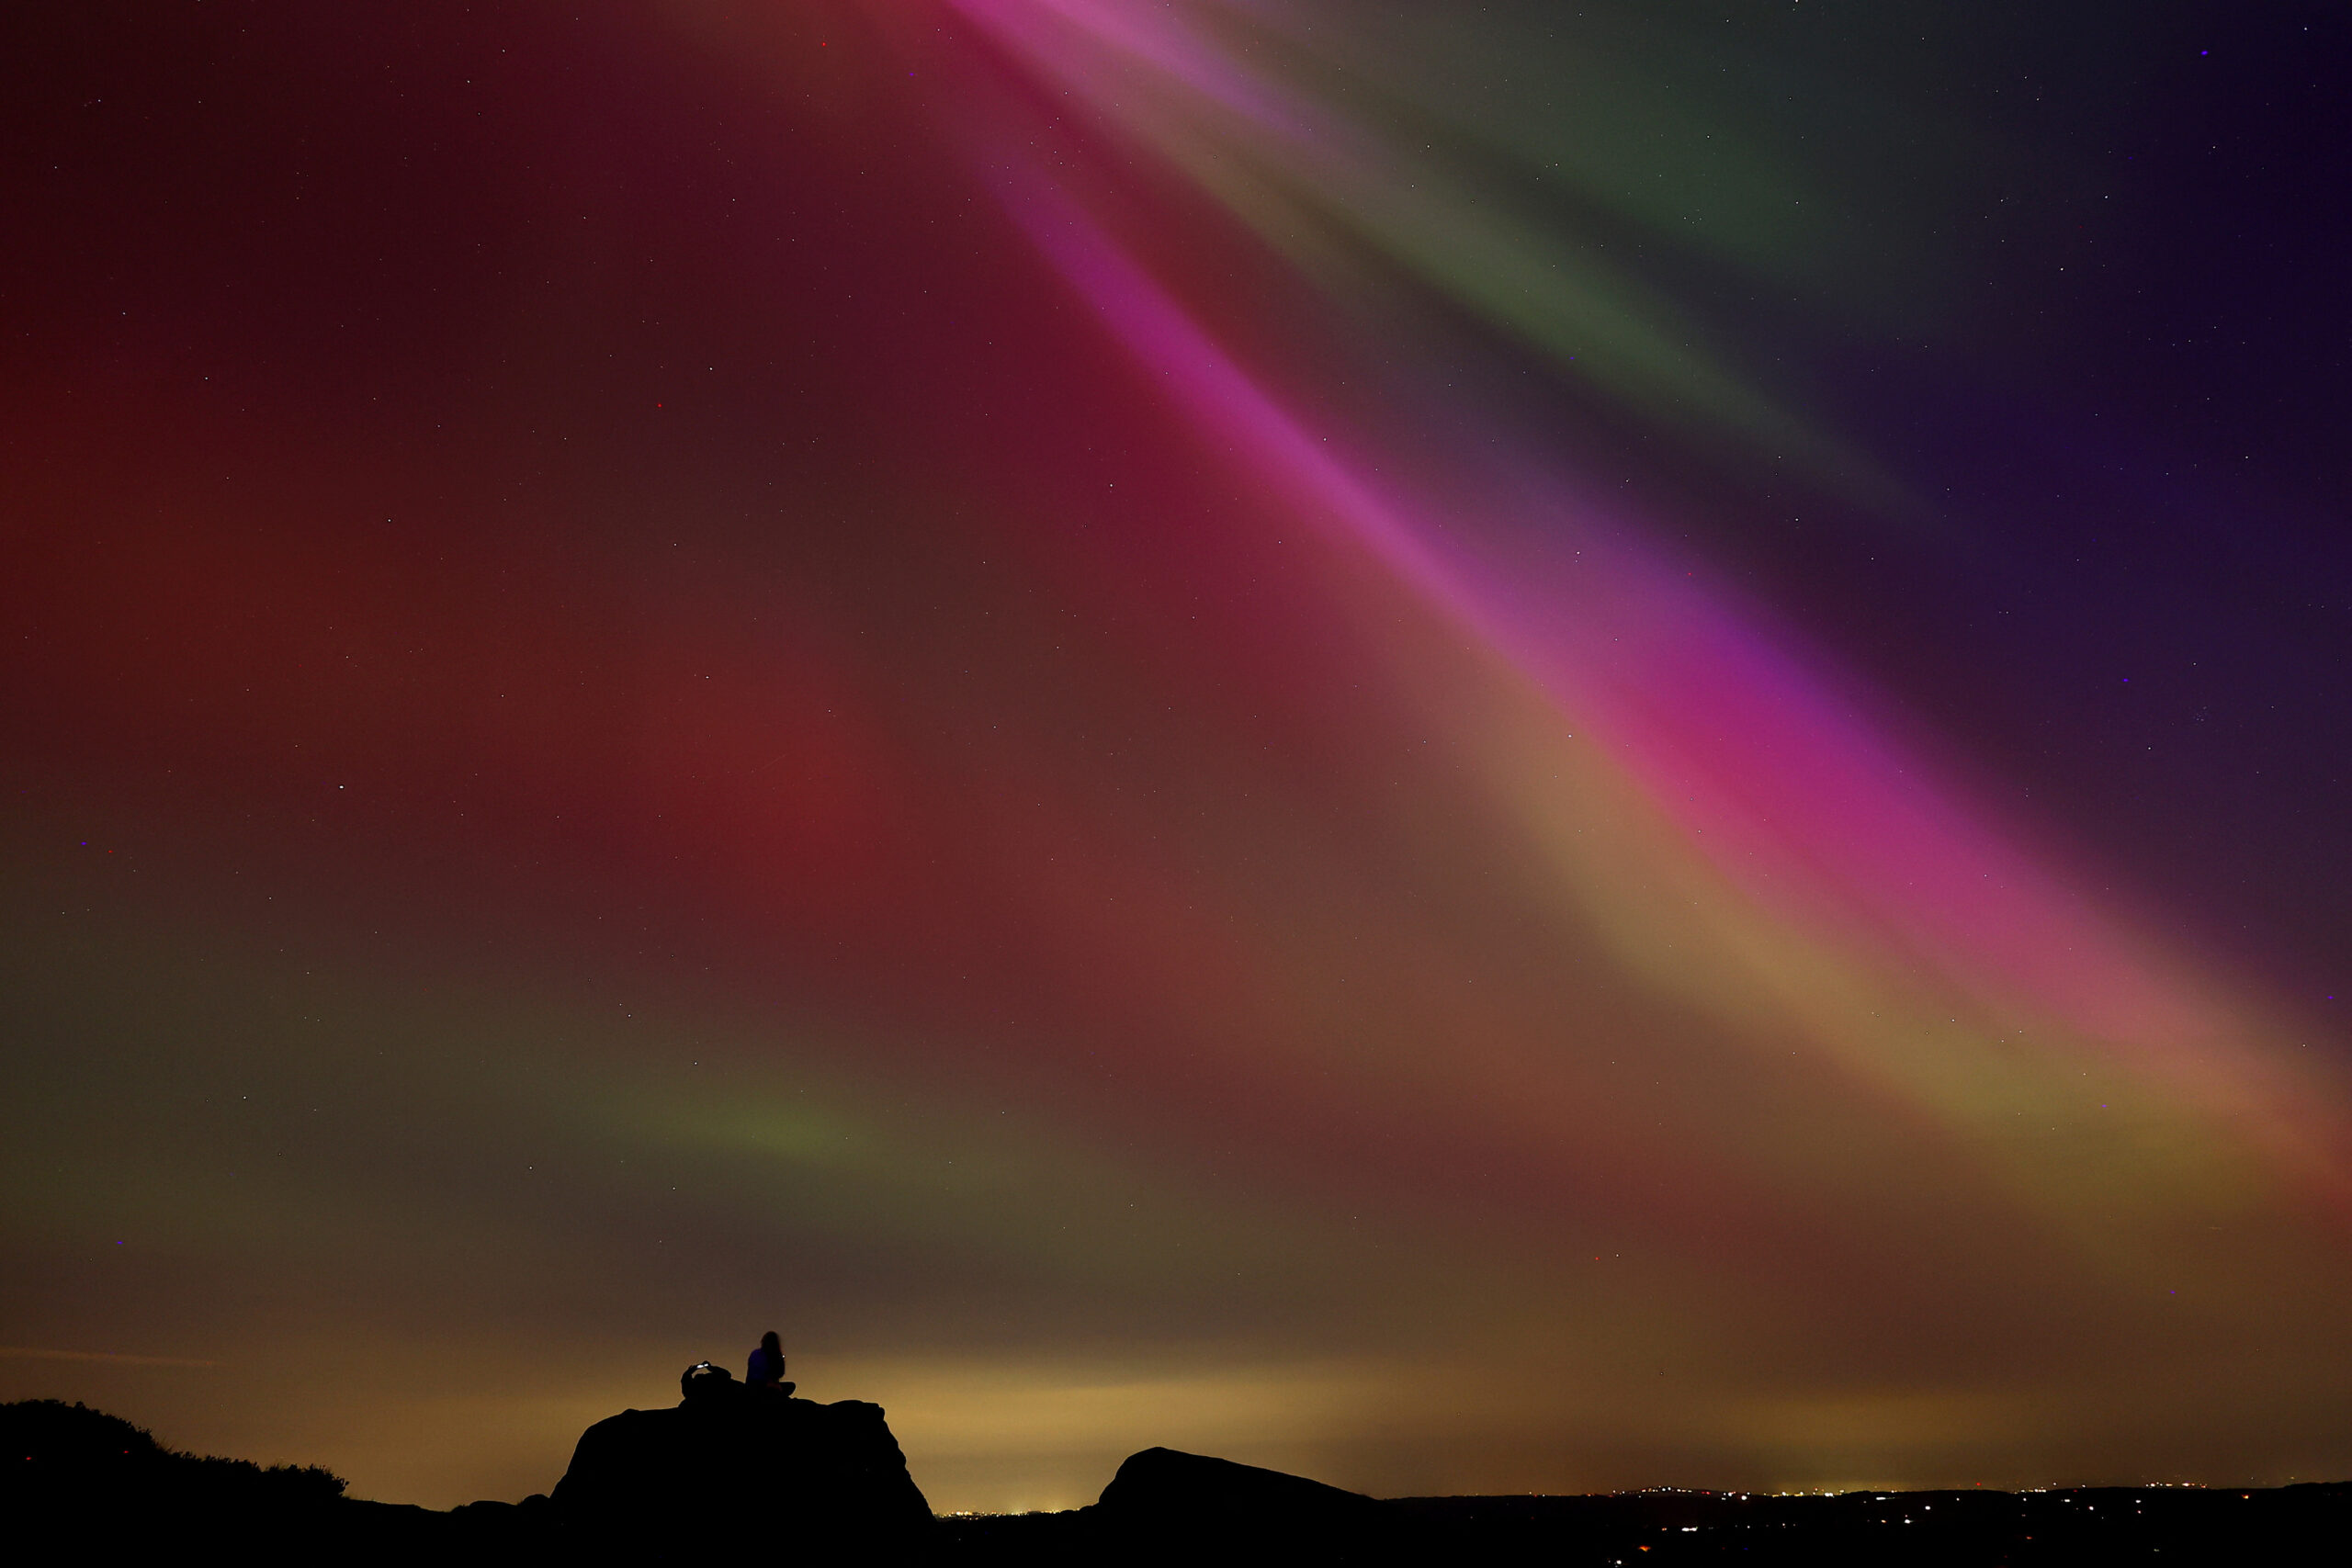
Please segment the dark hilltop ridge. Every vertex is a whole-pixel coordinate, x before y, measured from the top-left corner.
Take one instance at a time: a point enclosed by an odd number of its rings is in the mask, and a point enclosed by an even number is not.
[[[736,1383],[718,1368],[690,1369],[678,1406],[624,1412],[589,1427],[553,1493],[442,1511],[354,1500],[330,1472],[175,1453],[124,1419],[55,1400],[0,1404],[0,1445],[8,1478],[0,1494],[12,1540],[103,1562],[139,1552],[223,1548],[264,1562],[315,1555],[346,1562],[658,1562],[716,1549],[765,1561],[1007,1564],[1256,1562],[1420,1563],[1543,1562],[1577,1568],[1643,1568],[1677,1563],[1915,1565],[1958,1568],[2001,1565],[2324,1563],[2352,1560],[2352,1483],[2240,1490],[2175,1487],[2076,1489],[2014,1494],[1982,1490],[1781,1496],[1664,1490],[1610,1495],[1374,1499],[1297,1476],[1156,1447],[1129,1457],[1092,1506],[1047,1515],[933,1517],[877,1405],[851,1400],[826,1405]]]
[[[1155,1448],[1129,1457],[1094,1506],[1060,1514],[944,1518],[943,1560],[992,1564],[1192,1563],[1233,1557],[1250,1562],[1363,1563],[1540,1562],[1586,1568],[1636,1568],[1690,1563],[1989,1568],[2003,1565],[2324,1563],[2352,1560],[2352,1483],[2233,1491],[2182,1487],[2078,1489],[2016,1494],[1982,1490],[1785,1496],[1665,1490],[1593,1496],[1502,1495],[1374,1499],[1294,1475]]]

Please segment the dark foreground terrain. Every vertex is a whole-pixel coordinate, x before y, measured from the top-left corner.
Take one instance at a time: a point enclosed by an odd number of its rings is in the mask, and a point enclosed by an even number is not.
[[[635,1412],[593,1429],[554,1497],[471,1504],[447,1512],[352,1500],[329,1472],[175,1454],[119,1417],[51,1401],[0,1405],[1,1501],[12,1540],[46,1543],[50,1558],[227,1549],[250,1561],[549,1563],[666,1561],[718,1550],[759,1560],[997,1564],[1532,1562],[1640,1568],[1669,1563],[1994,1565],[2143,1563],[2336,1564],[2352,1559],[2352,1482],[2232,1492],[2176,1487],[1768,1496],[1667,1491],[1612,1495],[1373,1499],[1293,1476],[1157,1448],[1129,1458],[1096,1506],[1057,1514],[929,1518],[914,1489],[876,1407],[808,1405],[778,1413],[745,1401],[687,1402],[672,1412]],[[745,1480],[780,1464],[772,1492]],[[814,1449],[839,1437],[849,1455]]]

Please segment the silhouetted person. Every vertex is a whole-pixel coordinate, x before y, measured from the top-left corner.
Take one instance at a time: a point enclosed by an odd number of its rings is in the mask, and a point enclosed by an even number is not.
[[[797,1385],[784,1381],[786,1359],[781,1349],[779,1336],[774,1330],[763,1334],[759,1346],[751,1353],[747,1371],[747,1382],[751,1387],[789,1395]]]
[[[725,1368],[704,1360],[689,1368],[681,1375],[681,1390],[684,1400],[687,1404],[707,1407],[714,1402],[741,1396],[730,1374]]]

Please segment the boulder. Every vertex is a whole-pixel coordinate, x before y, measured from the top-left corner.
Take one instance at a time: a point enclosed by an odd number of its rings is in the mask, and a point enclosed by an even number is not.
[[[1396,1524],[1387,1506],[1376,1499],[1299,1476],[1159,1447],[1129,1456],[1090,1511],[1093,1531],[1104,1546],[1136,1562],[1189,1561],[1206,1551],[1260,1556],[1270,1554],[1333,1562],[1365,1561],[1384,1545]]]

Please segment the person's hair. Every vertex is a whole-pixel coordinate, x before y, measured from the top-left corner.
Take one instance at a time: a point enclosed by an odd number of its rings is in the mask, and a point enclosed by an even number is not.
[[[778,1334],[775,1331],[768,1331],[763,1335],[761,1342],[762,1348],[780,1353],[780,1342]]]

